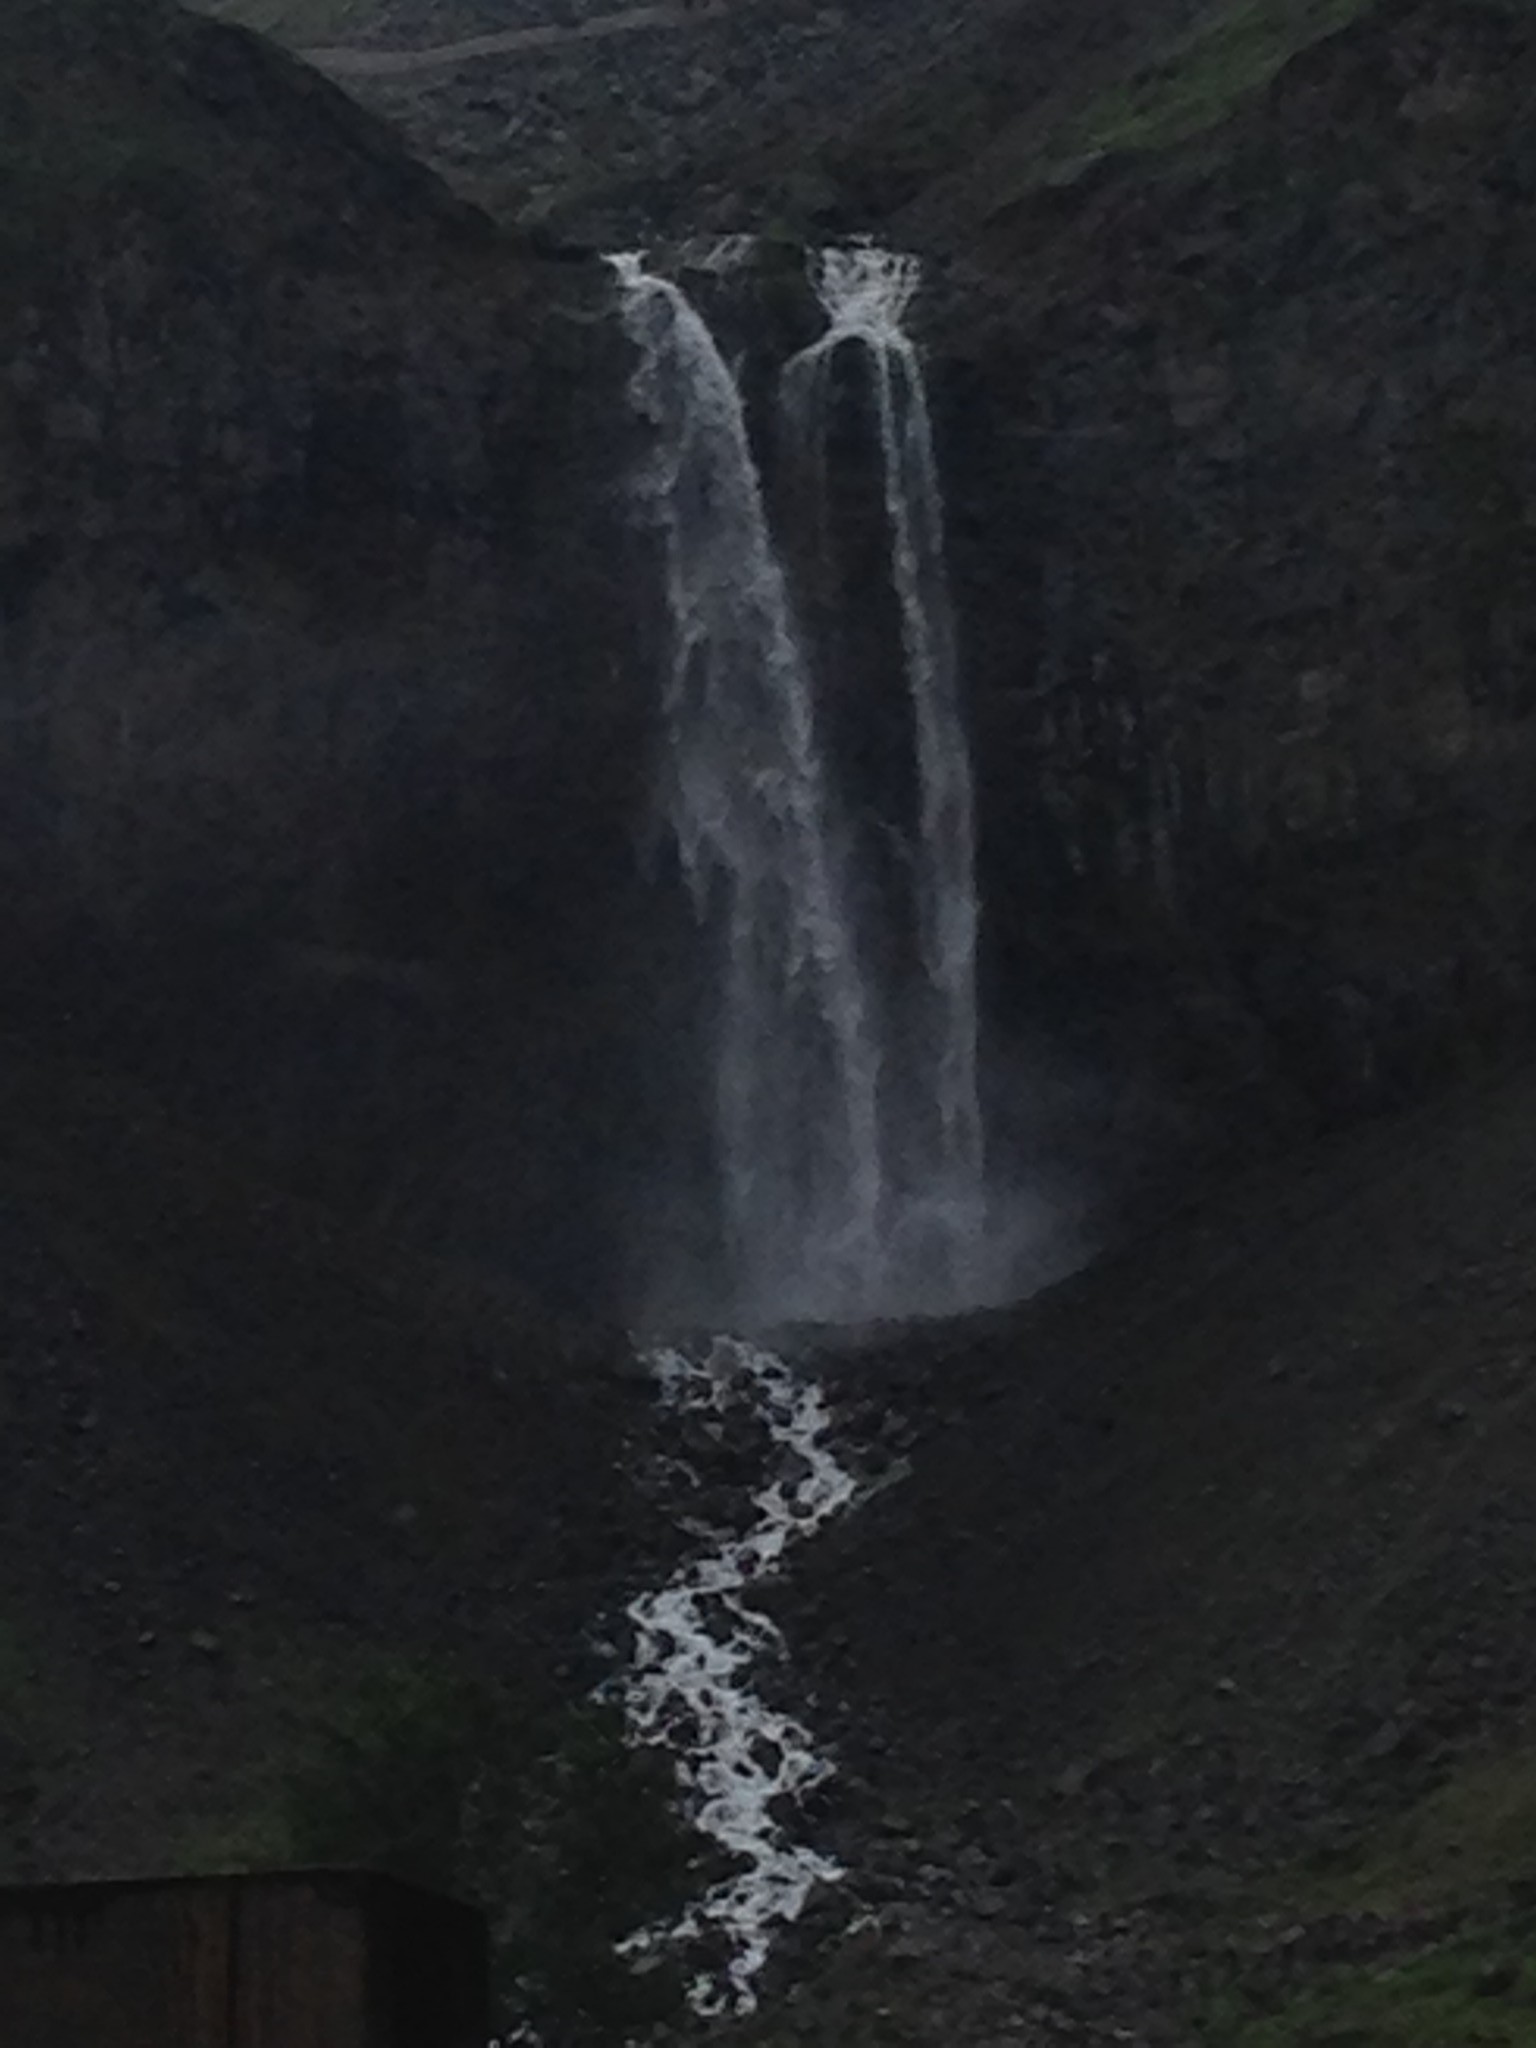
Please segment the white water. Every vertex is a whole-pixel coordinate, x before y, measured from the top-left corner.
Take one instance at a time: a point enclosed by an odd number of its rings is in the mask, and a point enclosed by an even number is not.
[[[816,729],[812,682],[794,623],[786,580],[773,544],[739,391],[707,325],[679,288],[628,256],[616,259],[627,331],[641,353],[632,396],[657,433],[647,490],[664,541],[672,646],[664,699],[668,739],[667,813],[700,921],[716,947],[715,1120],[733,1304],[745,1320],[857,1313],[879,1286],[884,1189],[878,1111],[880,1057],[849,910],[847,878]]]
[[[824,457],[833,356],[847,342],[863,352],[872,379],[903,671],[895,686],[909,701],[918,802],[908,861],[916,960],[904,980],[875,998],[856,910],[867,898],[823,729],[814,677],[771,526],[741,393],[709,325],[680,287],[632,256],[614,259],[627,333],[639,352],[632,396],[655,433],[645,492],[663,541],[671,644],[664,689],[667,818],[710,957],[713,1127],[732,1318],[750,1326],[798,1318],[852,1319],[977,1300],[987,1219],[978,1085],[973,801],[943,560],[943,509],[921,362],[903,324],[919,275],[911,261],[864,248],[824,252],[812,272],[828,331],[787,368],[784,395],[813,461]],[[770,1350],[724,1337],[698,1353],[665,1347],[649,1354],[668,1406],[720,1422],[751,1412],[770,1449],[748,1530],[701,1530],[701,1551],[627,1609],[637,1646],[621,1691],[631,1738],[672,1752],[689,1818],[739,1866],[668,1927],[644,1929],[624,1946],[635,1957],[671,1944],[724,1955],[694,1977],[690,2002],[701,2015],[749,2013],[775,1934],[799,1915],[813,1889],[842,1875],[822,1853],[786,1835],[785,1810],[832,1771],[804,1726],[757,1695],[752,1676],[783,1640],[750,1596],[791,1548],[852,1501],[855,1483],[831,1450],[824,1394]],[[721,278],[741,261],[734,246],[705,266]]]
[[[852,1501],[856,1487],[827,1444],[830,1419],[820,1385],[797,1376],[778,1355],[737,1339],[718,1338],[701,1354],[663,1348],[649,1355],[669,1408],[725,1416],[745,1404],[763,1424],[770,1442],[770,1476],[753,1498],[753,1522],[745,1534],[720,1531],[658,1591],[638,1596],[626,1610],[636,1632],[634,1663],[621,1688],[630,1734],[638,1743],[664,1745],[673,1755],[689,1819],[744,1866],[703,1895],[672,1927],[643,1930],[624,1946],[634,1956],[663,1945],[689,1945],[716,1934],[726,1957],[719,1970],[694,1977],[689,2002],[701,2015],[744,2014],[757,2006],[755,1986],[777,1931],[798,1917],[815,1885],[839,1878],[839,1867],[813,1848],[790,1840],[781,1822],[784,1805],[831,1775],[808,1730],[754,1693],[750,1674],[766,1659],[782,1654],[782,1637],[773,1622],[751,1605],[751,1590],[769,1577],[788,1551]]]
[[[920,279],[915,259],[861,246],[820,252],[811,277],[828,322],[824,335],[785,368],[783,398],[804,458],[823,467],[835,356],[851,343],[869,363],[901,640],[901,691],[910,708],[918,812],[901,850],[915,958],[875,986],[870,963],[878,942],[857,920],[870,897],[817,702],[838,678],[814,676],[769,518],[741,394],[709,326],[679,286],[630,257],[616,258],[627,331],[641,354],[632,395],[656,432],[647,496],[665,543],[671,651],[664,698],[667,734],[666,813],[701,926],[712,946],[714,1129],[728,1312],[738,1327],[963,1308],[989,1292],[985,1144],[979,1097],[974,806],[943,554],[943,506],[921,361],[903,322]]]
[[[974,796],[944,558],[944,508],[921,358],[903,323],[921,280],[916,258],[863,244],[818,252],[810,276],[829,324],[821,338],[787,365],[781,382],[785,413],[823,495],[834,356],[848,343],[866,356],[878,422],[893,582],[900,610],[906,684],[912,707],[920,808],[909,860],[920,959],[925,981],[900,1086],[904,1147],[890,1231],[905,1261],[917,1258],[919,1286],[942,1306],[963,1305],[983,1292],[982,1251],[987,1235],[986,1160],[979,1091]]]

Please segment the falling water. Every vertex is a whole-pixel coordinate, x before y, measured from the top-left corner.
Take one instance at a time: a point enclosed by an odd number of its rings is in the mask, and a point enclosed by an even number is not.
[[[645,490],[664,548],[671,645],[664,692],[666,814],[698,921],[712,948],[714,1132],[736,1325],[956,1307],[976,1299],[985,1226],[983,1134],[978,1100],[973,800],[943,562],[943,513],[922,366],[902,323],[918,279],[910,261],[862,248],[823,253],[813,271],[827,333],[786,368],[784,398],[808,458],[824,459],[834,354],[850,341],[870,365],[901,647],[896,699],[909,704],[918,813],[904,863],[915,959],[894,976],[857,916],[871,900],[783,561],[775,545],[740,390],[706,322],[681,288],[634,257],[615,258],[627,332],[638,352],[633,398],[655,433]],[[732,1855],[734,1870],[670,1926],[642,1929],[623,1948],[637,1958],[663,1945],[713,1957],[693,1980],[690,2001],[701,2015],[750,2012],[774,1938],[840,1868],[786,1828],[800,1797],[833,1772],[807,1727],[760,1695],[754,1677],[783,1644],[752,1596],[792,1547],[853,1501],[856,1487],[831,1440],[831,1414],[820,1387],[772,1352],[736,1337],[696,1349],[664,1346],[648,1354],[668,1405],[710,1425],[748,1414],[766,1439],[767,1460],[748,1526],[711,1528],[663,1586],[629,1603],[636,1652],[621,1693],[632,1739],[672,1749],[689,1817]]]
[[[679,288],[628,257],[617,259],[627,331],[641,353],[632,393],[658,437],[648,490],[665,542],[672,648],[665,693],[669,818],[696,909],[721,948],[715,1056],[716,1125],[735,1313],[746,1321],[787,1314],[830,1317],[858,1313],[880,1290],[884,1196],[878,1110],[879,1054],[848,907],[848,886],[814,719],[812,685],[769,526],[739,391],[707,325]]]
[[[641,353],[633,395],[657,432],[648,494],[664,538],[672,643],[666,691],[669,820],[697,912],[719,947],[714,1055],[715,1125],[731,1271],[730,1306],[737,1321],[858,1317],[976,1300],[985,1223],[983,1130],[978,1095],[973,798],[943,557],[943,509],[922,367],[903,320],[919,279],[913,259],[857,246],[820,253],[812,270],[827,332],[785,369],[784,401],[811,459],[823,461],[834,355],[847,342],[864,352],[872,376],[919,809],[906,858],[917,959],[898,987],[876,979],[853,909],[867,900],[785,571],[774,542],[740,392],[709,327],[681,289],[633,257],[617,258],[627,331]]]
[[[986,1236],[985,1149],[978,1083],[977,932],[974,803],[969,753],[960,704],[955,645],[944,558],[944,511],[923,369],[904,322],[921,277],[916,258],[866,245],[821,250],[812,260],[812,280],[829,324],[820,339],[785,367],[784,409],[825,504],[825,448],[833,395],[832,364],[843,344],[854,344],[867,358],[875,398],[894,583],[914,729],[919,801],[918,830],[908,853],[924,989],[918,992],[915,1043],[899,1081],[905,1147],[891,1228],[905,1266],[915,1258],[924,1285],[952,1305],[975,1297],[982,1285],[981,1258]]]

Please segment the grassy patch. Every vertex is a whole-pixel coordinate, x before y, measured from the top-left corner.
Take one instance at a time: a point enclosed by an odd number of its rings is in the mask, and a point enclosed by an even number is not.
[[[823,167],[852,200],[888,209],[906,206],[931,183],[958,176],[971,190],[967,205],[995,216],[1048,185],[1066,185],[1105,155],[1162,152],[1218,126],[1245,100],[1261,92],[1294,56],[1366,14],[1378,0],[1213,0],[1194,22],[1174,32],[1158,15],[1139,28],[1129,21],[1111,46],[1069,49],[1059,74],[1043,79],[1033,49],[1004,50],[991,77],[955,74],[931,82],[824,149]]]
[[[1393,1912],[1425,1906],[1475,1902],[1504,1887],[1529,1887],[1536,1895],[1536,1748],[1468,1762],[1434,1792],[1366,1842],[1348,1869],[1311,1885],[1308,1903],[1325,1909]]]
[[[1341,1866],[1291,1872],[1274,1889],[1270,1905],[1307,1921],[1332,1914],[1379,1916],[1381,1924],[1405,1929],[1396,1954],[1368,1964],[1303,1972],[1287,1987],[1240,1981],[1222,1987],[1207,2006],[1198,2033],[1206,2048],[1536,2048],[1536,1748],[1470,1760],[1409,1811],[1364,1840]],[[1427,1913],[1446,1923],[1464,1915],[1462,1932],[1412,1953],[1414,1917]]]
[[[1243,99],[1265,88],[1294,55],[1363,15],[1377,0],[1241,0],[1208,16],[1117,85],[1095,98],[1052,140],[1047,153],[1057,159],[1169,148],[1218,124]]]
[[[616,1711],[588,1702],[536,1709],[516,1691],[449,1664],[376,1657],[300,1676],[290,1742],[242,1788],[236,1810],[183,1845],[182,1865],[204,1873],[291,1863],[378,1868],[480,1902],[491,1919],[499,1995],[506,2020],[522,2020],[576,2048],[621,2040],[676,2008],[682,1987],[669,1968],[638,1974],[614,1956],[614,1943],[637,1926],[673,1912],[701,1881],[697,1842],[671,1814],[669,1778],[654,1758],[628,1750]]]
[[[1200,2039],[1210,2048],[1536,2048],[1536,1960],[1513,1938],[1492,1929],[1484,1938],[1463,1940],[1396,1966],[1335,1971],[1273,2011],[1237,1995],[1219,2001],[1208,2011],[1200,2027]]]

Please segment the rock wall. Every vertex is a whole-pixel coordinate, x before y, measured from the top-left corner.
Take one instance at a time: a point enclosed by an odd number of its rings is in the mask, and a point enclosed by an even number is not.
[[[647,1016],[680,1045],[659,925],[633,855],[649,781],[658,576],[627,505],[626,353],[598,266],[536,259],[461,205],[323,80],[242,33],[117,0],[22,1],[0,26],[7,82],[5,270],[0,275],[0,838],[9,1024],[135,1067],[309,1191],[455,1246],[503,1253],[567,1296],[603,1288],[615,1217],[663,1146],[666,1103],[639,1088]],[[1176,147],[1080,162],[1056,180],[895,218],[931,241],[930,342],[981,781],[988,1005],[1006,1034],[1048,1033],[1218,1143],[1251,1137],[1251,1116],[1346,1115],[1413,1092],[1511,1042],[1532,1007],[1532,777],[1533,315],[1513,283],[1531,263],[1536,159],[1521,113],[1536,72],[1531,28],[1497,0],[1385,0]],[[811,330],[805,289],[779,242],[760,280],[773,361]],[[878,517],[850,423],[848,582],[870,588]],[[852,669],[885,666],[892,622],[869,604],[843,635]]]
[[[1536,314],[1520,282],[1535,259],[1536,146],[1524,111],[1536,81],[1536,31],[1519,9],[1431,0],[1381,8],[1300,56],[1224,125],[1164,153],[1097,162],[1064,187],[1008,201],[937,253],[951,297],[936,329],[956,571],[977,698],[989,929],[1003,1000],[1060,1016],[1090,1040],[1146,1049],[1218,1098],[1266,1073],[1287,1078],[1329,1114],[1416,1093],[1525,1030],[1536,969],[1533,672],[1536,655]]]
[[[12,11],[1,52],[34,125],[0,161],[29,204],[11,220],[0,292],[0,867],[6,902],[8,1017],[159,1077],[180,1106],[223,1123],[318,1193],[463,1240],[524,1241],[531,1267],[581,1266],[604,1222],[584,1175],[621,1085],[613,1035],[624,1000],[592,967],[613,928],[629,926],[630,831],[645,771],[645,683],[623,500],[625,359],[598,269],[536,263],[456,203],[335,90],[250,37],[163,11],[77,0]]]

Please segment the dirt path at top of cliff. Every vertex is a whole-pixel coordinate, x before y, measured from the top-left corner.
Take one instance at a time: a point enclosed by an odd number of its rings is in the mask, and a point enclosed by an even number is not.
[[[310,48],[299,53],[310,63],[329,74],[352,76],[404,76],[432,69],[449,68],[470,60],[610,38],[650,28],[691,27],[722,18],[732,10],[725,0],[713,0],[703,5],[649,5],[618,10],[574,24],[550,24],[499,32],[416,50],[386,50],[342,46]]]

